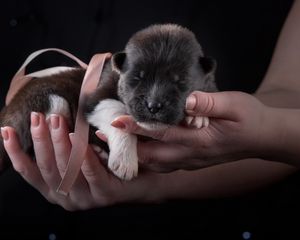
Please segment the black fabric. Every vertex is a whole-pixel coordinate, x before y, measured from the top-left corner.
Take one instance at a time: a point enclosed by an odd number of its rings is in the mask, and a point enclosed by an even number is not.
[[[132,0],[126,1],[109,0],[69,1],[12,0],[1,2],[0,17],[1,42],[0,46],[1,107],[4,103],[4,98],[11,78],[29,54],[38,49],[48,47],[56,47],[65,49],[87,62],[95,52],[114,52],[122,50],[131,34],[151,24],[168,22],[181,24],[191,29],[196,35],[206,54],[215,58],[218,62],[217,81],[220,90],[241,90],[251,93],[257,88],[268,66],[279,33],[292,2],[291,0],[239,1],[217,1],[187,0],[180,2],[168,0],[164,1],[159,0],[143,1]],[[71,213],[49,203],[17,174],[12,169],[0,175],[0,217],[1,227],[5,222],[15,227],[12,231],[7,227],[0,228],[0,239],[100,239],[105,236],[113,237],[149,239],[159,238],[204,239],[246,239],[251,234],[249,239],[288,239],[299,239],[296,223],[290,219],[299,216],[299,178],[297,174],[263,191],[238,198],[200,201],[180,201],[155,205],[124,205]],[[32,70],[69,63],[66,59],[50,52],[33,64]],[[92,237],[92,233],[96,233],[96,237]]]

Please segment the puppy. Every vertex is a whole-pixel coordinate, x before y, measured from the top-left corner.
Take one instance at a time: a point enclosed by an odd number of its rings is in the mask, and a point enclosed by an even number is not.
[[[214,60],[204,56],[200,45],[191,31],[178,25],[172,24],[163,24],[161,25],[153,25],[134,34],[129,40],[124,51],[113,54],[112,59],[106,62],[98,87],[88,98],[84,107],[85,118],[91,126],[90,135],[90,143],[96,144],[109,151],[108,162],[109,169],[120,179],[129,180],[136,176],[138,172],[137,137],[122,131],[111,126],[111,122],[120,115],[129,114],[142,126],[150,128],[160,128],[180,123],[185,117],[184,111],[186,98],[193,90],[210,91],[218,91],[214,79],[216,64]],[[79,68],[65,71],[52,75],[35,78],[25,85],[6,107],[0,112],[0,126],[11,126],[15,128],[18,135],[24,151],[33,154],[30,130],[30,115],[32,111],[44,113],[48,117],[52,114],[61,114],[67,119],[71,132],[73,129],[76,116],[78,98],[82,81],[85,71]],[[187,117],[188,124],[198,127],[202,127],[204,120]],[[97,128],[108,137],[107,145],[99,140],[94,133]],[[5,151],[1,139],[0,148],[0,165],[4,166]]]

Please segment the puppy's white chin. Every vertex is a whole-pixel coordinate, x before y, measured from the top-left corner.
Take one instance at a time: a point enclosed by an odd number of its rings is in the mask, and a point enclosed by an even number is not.
[[[166,129],[166,128],[170,127],[170,125],[157,122],[158,123],[150,122],[137,122],[138,125],[143,128],[147,130],[157,130],[157,131]]]

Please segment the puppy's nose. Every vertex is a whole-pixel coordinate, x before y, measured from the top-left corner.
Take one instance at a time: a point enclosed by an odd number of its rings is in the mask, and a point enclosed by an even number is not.
[[[161,104],[163,103],[151,101],[146,103],[147,105],[148,110],[153,114],[157,113],[158,112],[159,112],[163,105]]]

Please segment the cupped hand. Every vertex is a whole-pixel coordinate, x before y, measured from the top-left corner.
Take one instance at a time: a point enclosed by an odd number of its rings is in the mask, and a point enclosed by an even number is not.
[[[126,202],[133,201],[137,199],[146,199],[148,183],[155,182],[156,175],[152,173],[144,173],[141,178],[128,182],[122,182],[111,174],[102,164],[98,154],[89,146],[80,172],[67,197],[56,192],[56,191],[64,173],[70,153],[72,144],[72,135],[69,136],[68,128],[66,122],[63,117],[56,115],[51,115],[49,125],[41,113],[32,113],[31,118],[31,131],[35,155],[35,161],[23,151],[19,143],[17,135],[14,129],[10,127],[5,127],[1,129],[2,136],[4,136],[4,142],[5,148],[12,162],[14,169],[20,173],[25,180],[39,191],[46,199],[52,203],[57,204],[70,211],[111,205],[120,202]],[[138,187],[139,191],[135,191]]]
[[[171,126],[165,129],[159,130],[152,130],[146,129],[134,121],[132,117],[128,116],[122,116],[113,121],[112,125],[124,131],[153,138],[149,141],[139,141],[138,153],[140,163],[145,167],[158,172],[167,172],[179,169],[196,169],[227,162],[238,160],[247,157],[255,157],[260,148],[263,133],[266,120],[267,111],[267,107],[252,96],[248,94],[240,92],[221,92],[215,93],[193,92],[187,100],[186,107],[186,111],[187,115],[197,117],[209,117],[209,125],[201,128],[181,126]]]

